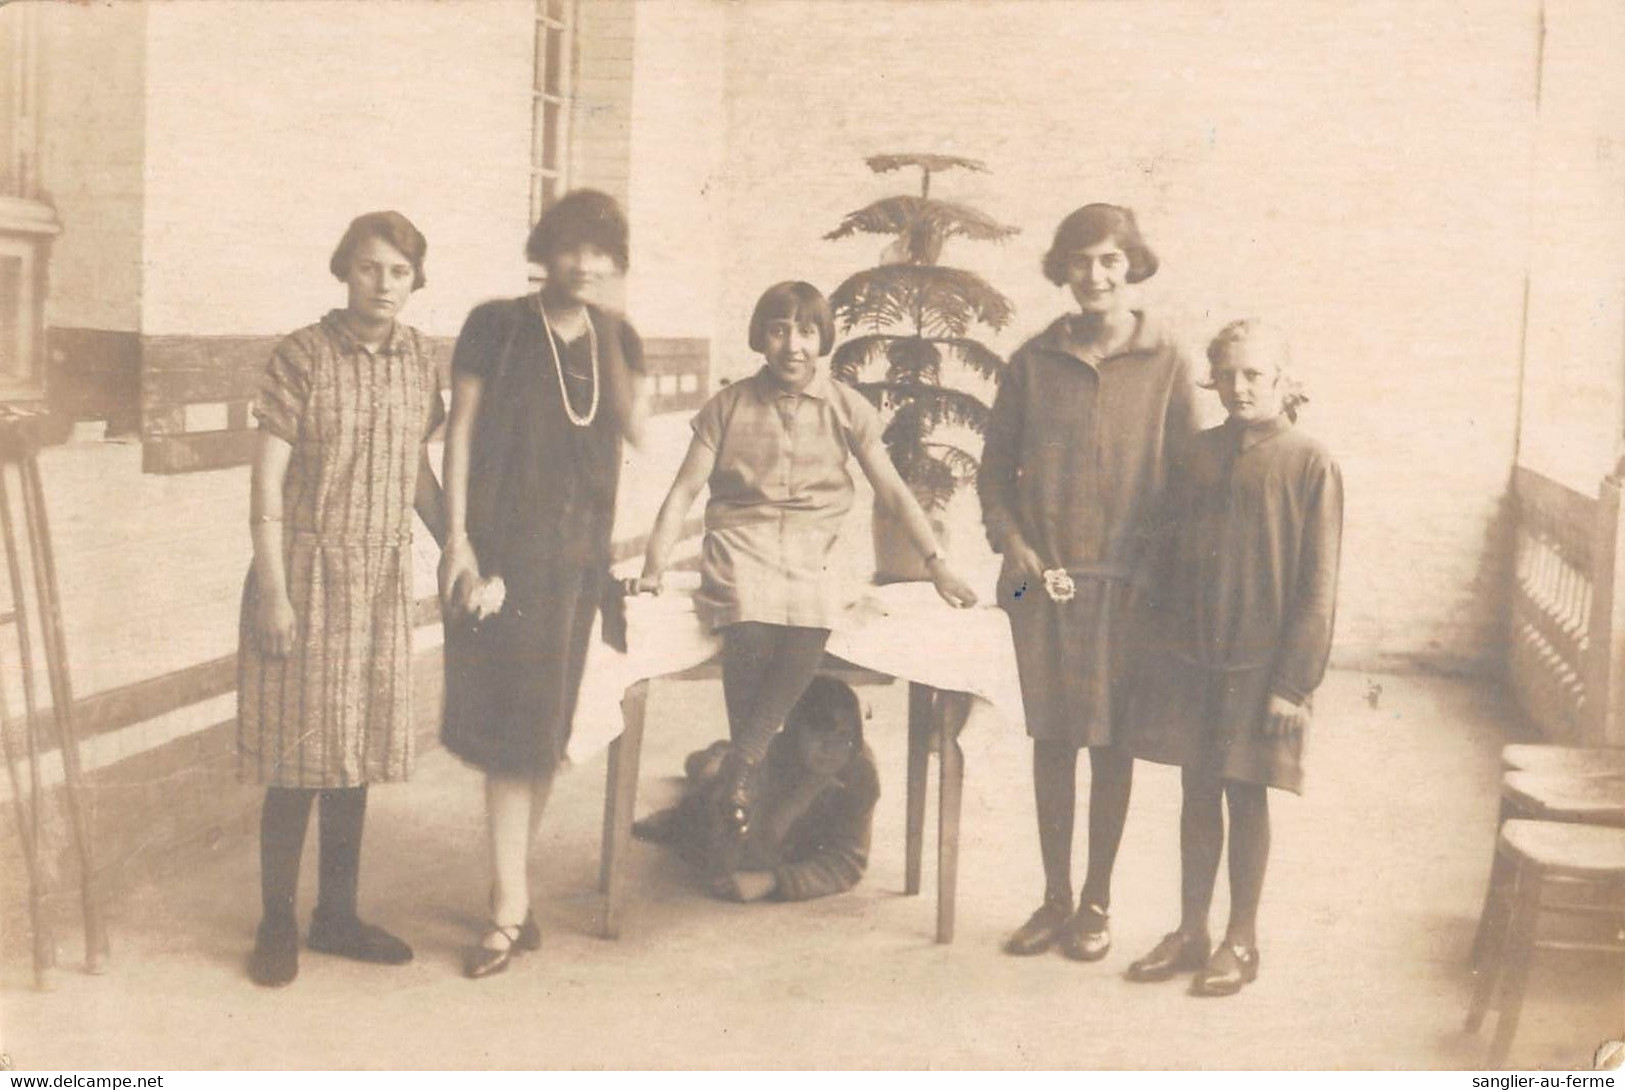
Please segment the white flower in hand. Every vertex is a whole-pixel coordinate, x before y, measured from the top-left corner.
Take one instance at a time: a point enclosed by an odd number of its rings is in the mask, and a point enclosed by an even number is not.
[[[505,601],[506,591],[505,583],[500,575],[494,575],[481,581],[477,588],[469,595],[468,608],[478,620],[500,612]]]
[[[1043,571],[1046,594],[1056,603],[1064,603],[1074,599],[1076,592],[1076,585],[1069,572],[1064,567]]]

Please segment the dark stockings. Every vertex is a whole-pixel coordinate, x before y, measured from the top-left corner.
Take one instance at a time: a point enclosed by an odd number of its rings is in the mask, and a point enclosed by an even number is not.
[[[1225,834],[1222,800],[1228,803],[1230,826],[1229,876],[1231,892],[1231,909],[1224,942],[1250,949],[1256,945],[1256,920],[1268,858],[1270,835],[1266,788],[1260,785],[1226,782],[1214,776],[1186,769],[1183,775],[1183,804],[1181,818],[1182,900],[1181,931],[1190,936],[1205,935]]]
[[[1041,852],[1046,878],[1046,901],[1072,902],[1071,860],[1075,818],[1077,749],[1067,742],[1035,739],[1033,767]],[[1089,852],[1085,882],[1080,901],[1109,909],[1111,879],[1126,820],[1132,785],[1132,758],[1111,747],[1090,748],[1091,777],[1088,824]]]
[[[311,809],[319,795],[321,802],[319,822],[320,847],[318,912],[336,919],[355,916],[361,843],[367,796],[366,787],[335,789],[268,788],[262,812],[261,835],[262,906],[266,921],[290,929],[296,927],[295,908],[300,865]]]
[[[773,737],[816,674],[830,630],[743,622],[723,628],[723,685],[732,742],[731,753],[748,768],[761,764]]]

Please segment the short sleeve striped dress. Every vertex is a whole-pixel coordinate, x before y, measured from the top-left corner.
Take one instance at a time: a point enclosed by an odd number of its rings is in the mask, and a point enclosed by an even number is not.
[[[298,625],[293,650],[284,659],[262,655],[252,627],[257,598],[252,571],[245,587],[240,623],[238,744],[239,777],[243,782],[277,787],[334,788],[406,779],[412,757],[411,676],[411,533],[421,444],[444,418],[437,375],[421,334],[399,323],[377,353],[359,344],[336,311],[284,339],[272,355],[254,411],[261,428],[287,441],[293,449],[283,488],[285,557],[288,591]]]

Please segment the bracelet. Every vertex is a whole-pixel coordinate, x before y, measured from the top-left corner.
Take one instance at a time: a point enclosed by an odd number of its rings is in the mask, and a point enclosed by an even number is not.
[[[279,514],[274,515],[261,513],[250,517],[250,524],[270,523],[274,522],[279,523],[283,521],[283,516]]]

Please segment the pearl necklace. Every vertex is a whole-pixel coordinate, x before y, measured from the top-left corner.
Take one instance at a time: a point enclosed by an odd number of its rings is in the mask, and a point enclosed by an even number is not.
[[[599,373],[599,360],[595,329],[589,314],[583,309],[583,315],[588,339],[592,385],[590,405],[584,415],[578,415],[572,406],[565,378],[564,367],[544,305],[538,297],[538,310],[543,322],[549,353],[554,363],[562,401],[567,417],[573,425],[584,428],[590,426],[595,418],[599,403],[600,388]]]

